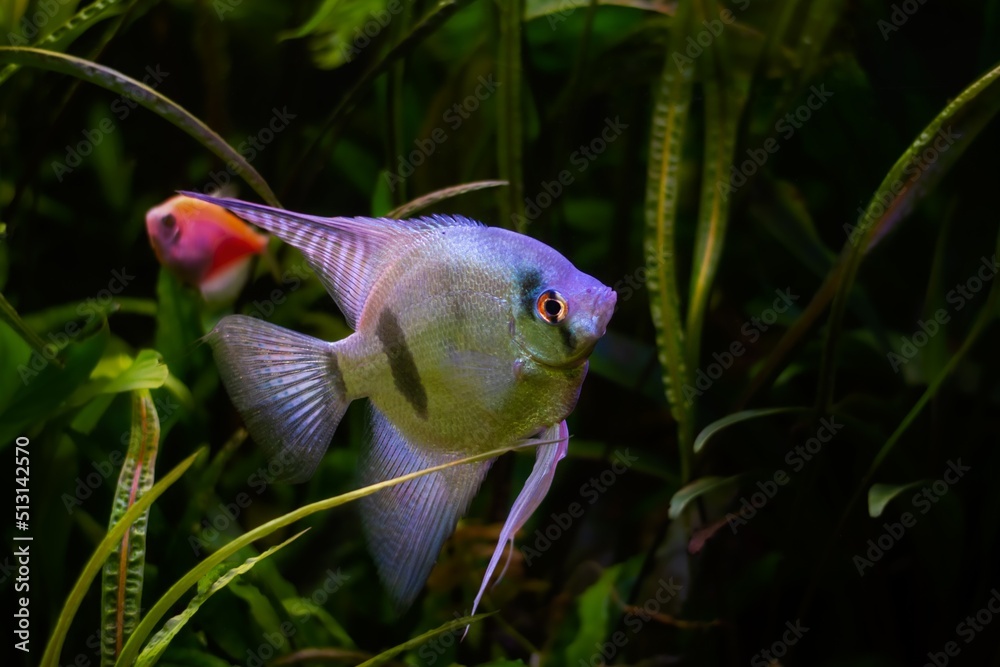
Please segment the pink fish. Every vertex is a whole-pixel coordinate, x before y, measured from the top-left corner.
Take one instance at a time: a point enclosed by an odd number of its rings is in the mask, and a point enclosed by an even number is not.
[[[149,210],[146,216],[146,225],[151,245],[160,263],[184,283],[198,288],[208,302],[232,301],[246,283],[253,257],[264,252],[268,237],[256,232],[240,219],[220,206],[179,194]]]

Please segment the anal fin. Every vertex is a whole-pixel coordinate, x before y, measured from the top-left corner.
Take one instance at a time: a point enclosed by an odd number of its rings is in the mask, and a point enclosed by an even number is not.
[[[412,603],[422,588],[439,554],[443,542],[453,531],[459,518],[464,514],[490,466],[491,460],[460,465],[410,480],[361,499],[361,510],[366,537],[381,579],[399,608],[406,608]],[[361,466],[362,483],[368,485],[459,459],[460,455],[430,451],[408,442],[388,420],[372,405],[372,442],[362,457]]]

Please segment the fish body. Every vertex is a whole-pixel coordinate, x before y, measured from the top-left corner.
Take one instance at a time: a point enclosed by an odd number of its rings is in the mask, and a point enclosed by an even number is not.
[[[185,283],[199,288],[207,301],[227,301],[233,299],[247,281],[252,258],[264,252],[267,244],[267,237],[256,232],[240,219],[222,207],[194,198],[178,194],[146,212],[146,226],[151,245],[160,263]]]
[[[241,315],[223,318],[208,338],[216,357],[222,379],[255,440],[288,463],[289,479],[307,479],[317,466],[349,402],[366,397],[371,403],[372,438],[361,457],[361,480],[368,485],[476,454],[539,439],[535,466],[511,510],[476,600],[476,605],[506,546],[544,497],[569,441],[564,419],[575,406],[587,369],[587,357],[605,330],[614,308],[615,292],[579,270],[555,250],[531,238],[459,217],[437,216],[408,221],[361,218],[317,218],[238,201],[208,199],[263,228],[301,250],[347,318],[355,333],[332,344]],[[421,589],[443,543],[469,505],[491,462],[462,464],[405,482],[362,499],[361,507],[367,540],[384,584],[400,607],[409,605]]]

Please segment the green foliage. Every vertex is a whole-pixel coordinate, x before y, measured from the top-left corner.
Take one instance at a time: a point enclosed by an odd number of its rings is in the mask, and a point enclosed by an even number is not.
[[[653,0],[321,0],[299,3],[0,0],[0,450],[10,454],[28,438],[31,542],[31,649],[10,664],[226,665],[339,664],[474,665],[727,664],[920,665],[956,641],[963,664],[988,664],[996,658],[990,638],[960,634],[956,625],[985,606],[998,579],[1000,371],[994,349],[1000,294],[996,279],[995,155],[1000,135],[1000,1],[912,2]],[[394,610],[384,595],[349,503],[401,479],[358,490],[355,471],[367,421],[362,405],[350,408],[313,480],[288,486],[241,427],[202,338],[222,316],[235,311],[331,341],[349,334],[347,325],[298,253],[273,239],[235,304],[212,306],[158,264],[145,235],[144,213],[178,191],[218,189],[316,215],[408,216],[455,212],[538,237],[619,292],[618,308],[570,420],[571,448],[544,503],[517,538],[505,576],[483,600],[484,615],[467,616],[503,520],[530,468],[531,451],[502,457],[442,554],[423,594],[411,610]],[[794,644],[782,637],[799,622],[810,629]]]

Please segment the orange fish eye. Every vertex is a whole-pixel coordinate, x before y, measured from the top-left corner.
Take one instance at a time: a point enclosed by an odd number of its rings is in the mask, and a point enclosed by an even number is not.
[[[568,304],[562,295],[552,289],[541,292],[536,301],[536,312],[543,320],[550,324],[557,324],[565,320],[568,313]]]

